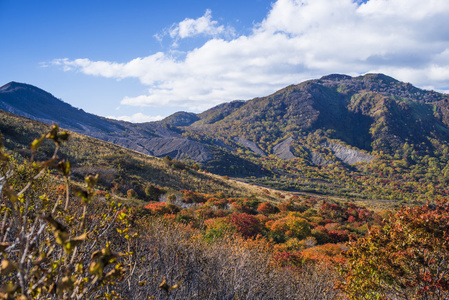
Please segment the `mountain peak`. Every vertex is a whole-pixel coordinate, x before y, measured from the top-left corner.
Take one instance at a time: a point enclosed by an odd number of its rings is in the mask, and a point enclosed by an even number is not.
[[[364,75],[357,78],[359,78],[366,81],[382,81],[388,83],[392,83],[399,82],[398,80],[394,79],[394,78],[381,73],[368,73]]]
[[[20,83],[18,82],[12,81],[0,87],[0,91],[5,92],[26,86],[28,85],[26,84]]]
[[[4,90],[18,88],[32,88],[40,90],[40,89],[32,85],[24,83],[16,82],[17,81],[12,81],[6,84],[1,87],[0,86],[0,90]]]
[[[186,126],[190,125],[196,121],[200,119],[195,113],[181,111],[173,114],[167,117],[161,121],[159,122],[161,123],[173,126]]]
[[[8,93],[20,91],[23,91],[27,93],[32,93],[36,95],[44,95],[47,97],[54,97],[53,95],[40,88],[37,87],[29,84],[12,81],[0,87],[0,92],[3,93]]]
[[[331,75],[327,75],[320,78],[320,80],[338,81],[345,80],[351,80],[352,78],[353,77],[343,74],[329,74]]]

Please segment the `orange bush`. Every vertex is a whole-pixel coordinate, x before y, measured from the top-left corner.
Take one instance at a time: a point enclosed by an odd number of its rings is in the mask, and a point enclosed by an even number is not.
[[[269,214],[273,214],[279,211],[277,207],[268,202],[263,202],[258,206],[257,211],[258,211],[263,214],[267,215]]]
[[[164,202],[159,202],[155,203],[150,203],[145,206],[146,209],[150,210],[151,214],[156,215],[173,214],[177,214],[175,213],[179,212],[179,208],[175,205]]]

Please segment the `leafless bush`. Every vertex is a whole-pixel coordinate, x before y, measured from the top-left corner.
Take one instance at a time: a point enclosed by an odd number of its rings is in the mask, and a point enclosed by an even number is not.
[[[133,278],[125,288],[127,299],[146,299],[152,296],[156,299],[335,299],[339,293],[333,288],[337,275],[335,270],[329,266],[324,265],[312,265],[299,269],[291,269],[275,267],[271,262],[271,254],[262,246],[252,246],[242,239],[229,237],[210,243],[203,242],[197,231],[191,230],[182,225],[169,224],[165,221],[154,218],[145,223],[146,234],[140,238],[134,248],[138,254],[138,264],[134,271]],[[179,287],[167,293],[157,287],[165,279],[169,285],[179,284]]]

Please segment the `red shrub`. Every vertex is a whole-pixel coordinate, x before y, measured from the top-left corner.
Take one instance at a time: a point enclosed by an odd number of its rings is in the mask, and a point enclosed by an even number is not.
[[[150,203],[144,207],[149,210],[150,210],[153,215],[175,214],[178,212],[179,212],[179,208],[176,206],[175,205],[164,202],[160,202],[156,203]]]
[[[259,220],[255,216],[247,214],[248,213],[233,213],[233,214],[229,216],[230,223],[234,225],[241,234],[245,237],[252,237],[257,235],[261,230],[261,228]]]
[[[258,206],[257,211],[258,211],[263,214],[267,215],[269,214],[273,214],[277,212],[278,212],[278,210],[275,206],[268,202],[263,202]]]

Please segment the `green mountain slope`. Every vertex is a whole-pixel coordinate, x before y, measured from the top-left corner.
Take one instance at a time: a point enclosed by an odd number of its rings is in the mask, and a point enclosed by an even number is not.
[[[350,146],[369,151],[386,151],[392,154],[406,143],[412,144],[420,151],[434,151],[435,147],[429,139],[435,139],[441,142],[449,139],[449,130],[447,126],[447,105],[448,95],[422,90],[381,74],[373,74],[353,78],[343,75],[330,75],[317,80],[313,80],[285,88],[267,97],[253,99],[245,103],[241,103],[231,111],[224,105],[211,109],[212,113],[205,113],[198,115],[203,118],[188,127],[196,131],[201,130],[216,137],[231,139],[236,136],[255,142],[258,147],[269,153],[279,141],[291,136],[297,139],[320,131],[321,135],[330,139],[337,139]],[[211,116],[222,115],[214,121]]]

